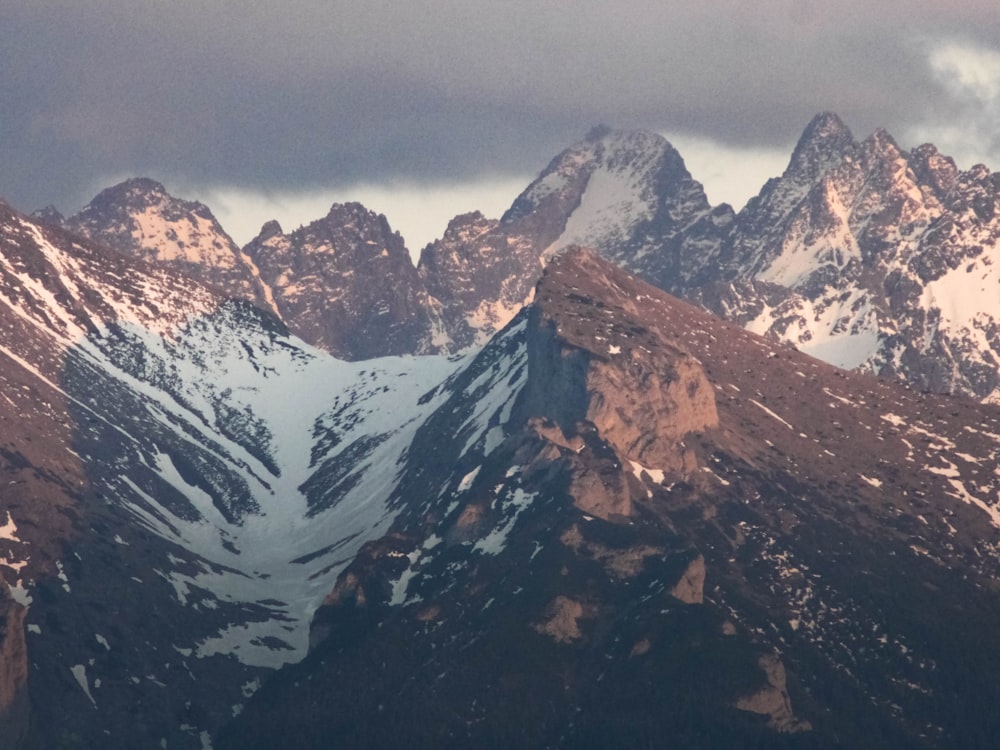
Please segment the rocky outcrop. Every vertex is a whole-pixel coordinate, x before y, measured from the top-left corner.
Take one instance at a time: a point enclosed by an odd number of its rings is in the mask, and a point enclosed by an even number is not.
[[[557,643],[567,643],[579,640],[582,636],[580,625],[580,620],[584,618],[586,609],[582,603],[571,598],[561,595],[554,598],[547,607],[542,620],[532,626],[535,631],[550,637]]]
[[[550,264],[544,282],[539,285],[527,338],[529,377],[520,408],[544,416],[559,429],[560,441],[598,439],[613,452],[615,460],[610,464],[568,457],[580,469],[574,472],[572,493],[580,508],[602,518],[631,514],[632,491],[627,483],[628,467],[648,468],[657,474],[691,475],[698,463],[685,441],[690,434],[712,429],[719,424],[714,392],[699,362],[651,326],[641,325],[641,287],[588,250],[573,248]]]
[[[665,556],[666,552],[664,547],[641,544],[630,545],[622,548],[611,547],[586,538],[578,524],[573,524],[560,538],[560,542],[574,550],[581,557],[593,559],[601,563],[608,572],[617,579],[626,580],[637,577],[645,569],[647,559]]]
[[[768,654],[761,657],[758,663],[765,676],[766,684],[757,691],[739,698],[734,705],[738,710],[769,716],[768,725],[782,733],[794,733],[811,730],[812,726],[810,722],[797,719],[792,710],[791,701],[786,688],[787,684],[785,668],[781,661],[774,655]]]
[[[27,687],[28,671],[28,660],[24,622],[26,609],[12,598],[8,586],[0,579],[0,750],[16,750],[26,746],[30,725],[30,706]]]
[[[673,587],[670,592],[671,596],[680,601],[689,604],[702,604],[704,600],[704,587],[706,575],[706,569],[704,556],[700,554],[689,563],[680,579]]]
[[[368,210],[356,203],[333,205],[326,217],[285,235],[276,222],[269,222],[243,250],[259,269],[260,277],[271,293],[274,306],[291,331],[308,342],[344,359],[357,360],[393,355],[430,353],[449,349],[451,343],[441,325],[435,308],[399,234],[391,229],[385,217]]]

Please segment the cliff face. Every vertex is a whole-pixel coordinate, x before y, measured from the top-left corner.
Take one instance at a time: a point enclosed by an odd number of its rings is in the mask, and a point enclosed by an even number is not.
[[[658,471],[686,476],[697,469],[697,458],[684,444],[687,435],[719,426],[714,392],[699,362],[656,328],[643,325],[642,303],[606,277],[607,264],[590,253],[577,252],[573,263],[554,263],[537,292],[538,296],[530,312],[526,340],[530,376],[521,397],[521,407],[541,437],[572,450],[566,459],[574,465],[571,493],[578,507],[603,518],[632,513],[626,472],[604,473],[600,478],[581,456],[583,435],[596,434],[619,466],[657,467]]]

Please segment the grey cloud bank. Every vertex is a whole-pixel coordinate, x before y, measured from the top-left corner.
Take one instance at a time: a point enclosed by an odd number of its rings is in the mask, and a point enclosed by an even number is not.
[[[996,3],[866,2],[666,2],[469,2],[353,3],[292,0],[281,5],[235,2],[143,3],[101,0],[84,4],[41,0],[0,11],[0,195],[26,211],[48,203],[73,211],[113,177],[135,173],[210,189],[338,192],[360,183],[454,184],[531,175],[595,123],[648,128],[706,139],[724,149],[788,149],[814,113],[836,110],[859,136],[884,126],[907,146],[929,139],[958,157],[1000,165],[1000,148],[994,124],[1000,109],[1000,10]]]

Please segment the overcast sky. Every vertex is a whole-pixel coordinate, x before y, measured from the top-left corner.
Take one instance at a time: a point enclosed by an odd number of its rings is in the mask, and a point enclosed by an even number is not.
[[[130,175],[154,176],[176,196],[204,200],[241,243],[270,218],[279,218],[287,230],[324,214],[332,201],[356,199],[385,214],[414,250],[442,232],[448,216],[476,208],[497,216],[552,157],[597,124],[658,130],[671,138],[713,201],[743,202],[769,176],[780,173],[800,132],[817,111],[835,110],[859,139],[884,126],[904,148],[930,140],[966,168],[979,160],[1000,170],[1000,4],[993,0],[824,0],[676,0],[509,0],[503,4],[456,0],[341,2],[337,0],[286,0],[282,4],[248,0],[0,0],[0,194],[22,211],[54,204],[66,214],[77,211],[100,189]]]

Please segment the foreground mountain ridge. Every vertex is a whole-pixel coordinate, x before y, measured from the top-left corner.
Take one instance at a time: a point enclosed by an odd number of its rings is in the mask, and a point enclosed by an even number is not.
[[[571,250],[550,262],[530,304],[452,384],[452,395],[421,427],[401,485],[400,512],[386,536],[368,543],[344,571],[314,620],[309,658],[276,674],[217,740],[217,747],[396,746],[403,736],[414,746],[635,746],[668,739],[677,746],[856,747],[986,747],[993,730],[987,711],[972,719],[972,705],[985,706],[997,690],[991,673],[1000,656],[988,635],[1000,612],[996,564],[1000,525],[994,464],[1000,445],[1000,410],[973,402],[931,395],[842,371],[724,323],[659,291],[585,251]]]

